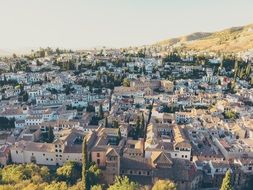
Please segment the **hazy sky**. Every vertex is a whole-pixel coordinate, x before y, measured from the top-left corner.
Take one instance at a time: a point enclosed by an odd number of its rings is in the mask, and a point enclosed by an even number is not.
[[[253,23],[253,0],[0,0],[0,49],[9,49],[52,46],[50,47],[81,48],[100,46],[121,47],[147,44],[168,38],[187,34],[198,31],[202,32],[219,30],[228,27],[248,24]]]

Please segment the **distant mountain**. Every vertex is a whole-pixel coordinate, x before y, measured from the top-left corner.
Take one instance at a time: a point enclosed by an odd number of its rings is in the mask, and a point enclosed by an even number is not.
[[[245,51],[251,49],[253,49],[253,24],[239,27],[235,27],[223,30],[218,32],[208,33],[203,33],[199,32],[195,33],[185,36],[177,38],[174,38],[162,41],[155,44],[155,45],[162,46],[178,46],[178,47],[186,50],[205,51],[213,51],[215,52],[219,51],[226,52],[240,52]]]
[[[157,43],[157,45],[167,46],[171,46],[176,44],[178,43],[182,43],[194,40],[198,40],[209,36],[213,34],[211,33],[207,33],[197,32],[189,35],[176,38],[173,38],[162,41]]]

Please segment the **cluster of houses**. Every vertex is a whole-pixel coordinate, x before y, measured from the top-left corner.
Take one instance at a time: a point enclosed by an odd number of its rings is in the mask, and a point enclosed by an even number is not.
[[[124,175],[142,185],[152,185],[157,179],[169,179],[176,183],[178,189],[218,188],[227,170],[231,171],[234,187],[241,189],[248,185],[253,172],[253,89],[248,87],[247,82],[238,80],[235,87],[236,94],[224,93],[232,79],[226,76],[215,76],[211,68],[202,68],[202,66],[183,66],[173,63],[162,64],[161,60],[153,58],[136,58],[119,67],[117,67],[104,58],[105,65],[98,67],[97,71],[87,69],[78,75],[71,71],[61,71],[51,64],[50,58],[38,60],[47,66],[51,65],[51,71],[43,72],[34,72],[41,70],[41,65],[32,64],[33,72],[2,73],[0,77],[0,81],[5,84],[0,86],[0,116],[14,123],[15,128],[0,130],[0,163],[4,166],[10,163],[33,163],[50,166],[60,166],[69,161],[82,162],[82,144],[84,137],[87,141],[87,146],[90,161],[96,163],[102,171],[102,179],[104,183],[111,184],[117,176]],[[98,73],[105,73],[112,70],[116,76],[126,77],[129,81],[128,85],[116,86],[112,89],[105,86],[98,91],[96,86],[84,86],[76,83],[81,79],[91,81],[98,79]],[[200,79],[182,79],[171,81],[160,76],[165,69],[172,69],[174,73],[190,73],[196,70],[204,73]],[[97,56],[90,54],[85,58],[91,62],[96,62],[100,56],[110,53],[102,50],[102,55]],[[113,59],[120,58],[118,52],[114,52]],[[70,59],[69,57],[58,56],[59,60]],[[103,82],[108,80],[100,77]]]

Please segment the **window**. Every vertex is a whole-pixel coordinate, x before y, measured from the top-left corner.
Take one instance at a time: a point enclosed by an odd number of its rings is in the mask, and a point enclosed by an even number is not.
[[[51,160],[52,161],[53,161],[52,157]]]
[[[45,154],[42,155],[45,156]]]
[[[100,153],[97,153],[97,157],[100,157]]]
[[[48,158],[45,159],[48,161]]]
[[[18,151],[16,151],[16,154],[18,154]]]
[[[59,151],[60,152],[62,152],[61,148]]]
[[[97,159],[97,164],[100,165],[100,159]]]

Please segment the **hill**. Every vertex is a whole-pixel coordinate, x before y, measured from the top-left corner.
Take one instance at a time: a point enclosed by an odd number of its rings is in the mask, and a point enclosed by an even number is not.
[[[205,51],[211,51],[215,52],[219,51],[228,52],[241,52],[246,51],[250,49],[253,49],[253,24],[245,26],[231,28],[216,32],[212,33],[201,33],[199,32],[195,33],[185,36],[177,38],[174,38],[162,41],[155,44],[155,45],[162,46],[178,46],[178,47],[186,50]]]

